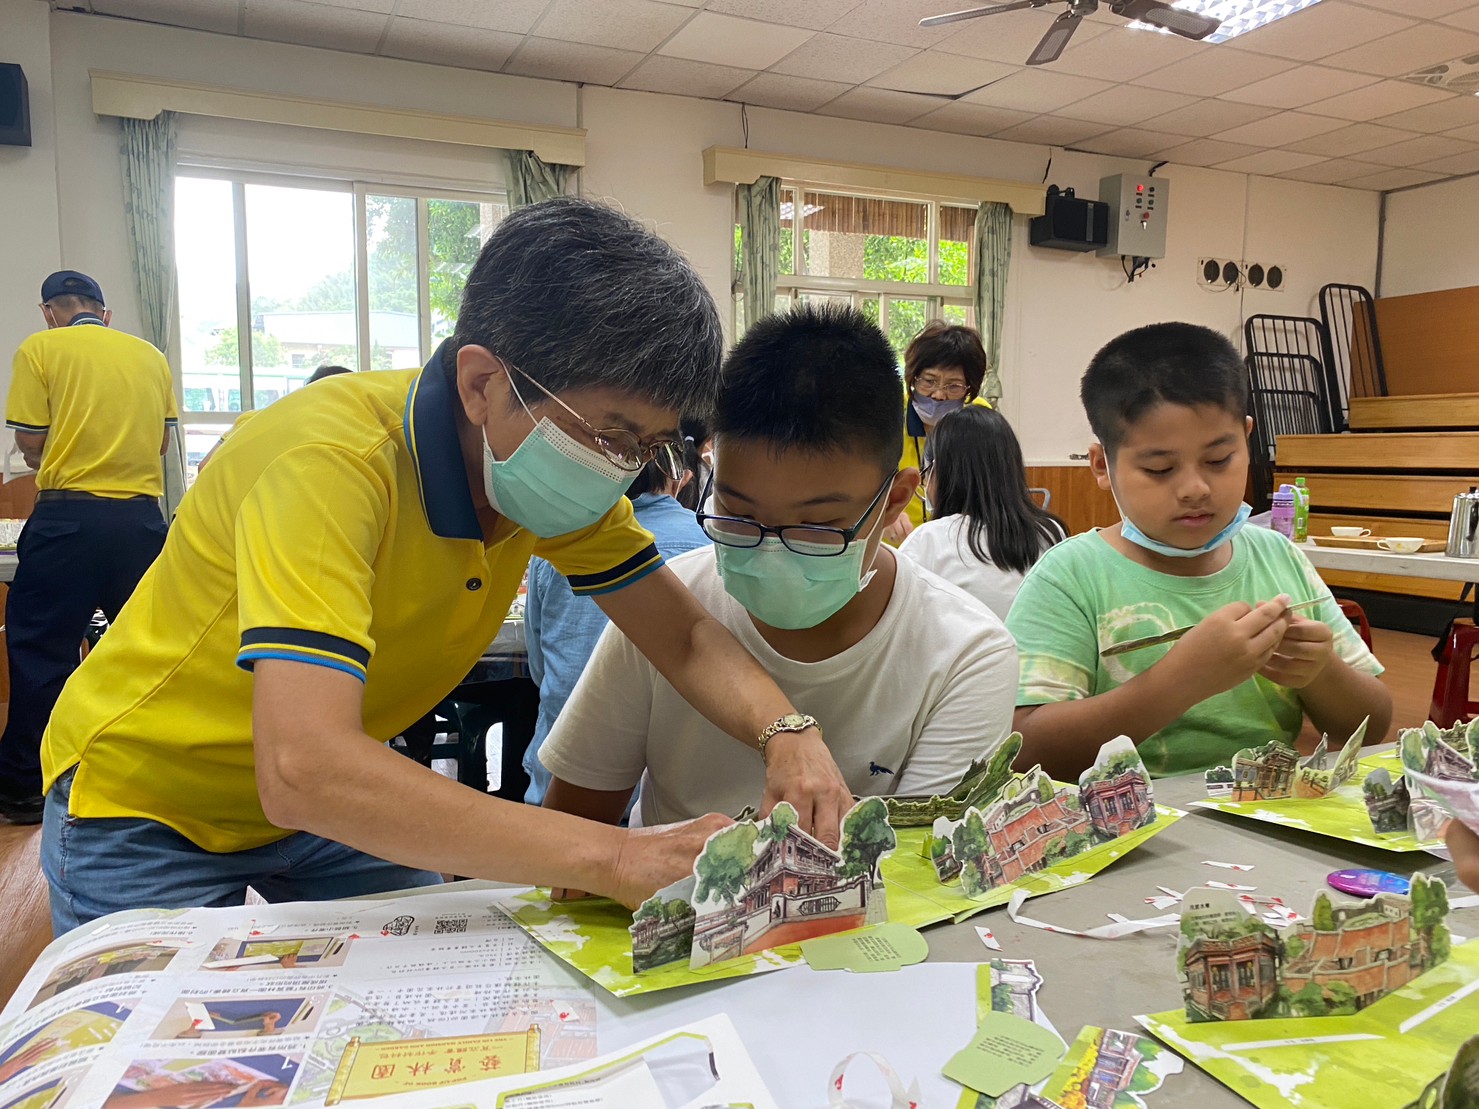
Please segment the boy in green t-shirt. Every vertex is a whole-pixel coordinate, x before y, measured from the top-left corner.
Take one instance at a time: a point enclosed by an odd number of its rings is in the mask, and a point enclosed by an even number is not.
[[[1150,772],[1161,777],[1226,763],[1237,750],[1276,739],[1293,742],[1307,714],[1316,726],[1342,742],[1369,715],[1366,743],[1382,742],[1391,721],[1392,697],[1377,677],[1383,668],[1365,647],[1302,552],[1283,536],[1265,528],[1242,529],[1251,511],[1243,500],[1249,462],[1245,375],[1241,359],[1227,339],[1210,329],[1183,323],[1162,323],[1127,332],[1096,354],[1082,380],[1081,397],[1098,442],[1090,446],[1090,465],[1099,486],[1115,495],[1122,523],[1075,537],[1049,550],[1027,575],[1009,615],[1008,626],[1019,643],[1021,670],[1015,724],[1024,736],[1023,762],[1039,761],[1053,776],[1075,780],[1106,740],[1122,733],[1134,740]],[[1193,629],[1174,643],[1103,658],[1106,647],[1192,625]],[[1288,606],[1309,599],[1321,603],[1295,613]]]

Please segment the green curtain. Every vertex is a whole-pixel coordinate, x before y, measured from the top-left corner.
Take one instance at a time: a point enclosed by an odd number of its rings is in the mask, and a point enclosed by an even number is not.
[[[176,314],[177,284],[174,232],[174,193],[178,128],[175,113],[163,111],[153,119],[120,118],[122,175],[125,224],[130,244],[144,337],[166,354]],[[166,519],[172,518],[184,493],[183,437],[177,430],[164,457],[164,510]]]
[[[753,185],[740,184],[736,186],[736,202],[741,233],[740,282],[744,300],[744,323],[746,328],[774,311],[780,256],[780,180],[775,177],[759,177]]]
[[[546,163],[530,150],[506,150],[507,188],[510,210],[565,194],[566,183],[573,167],[567,165]]]
[[[975,221],[975,262],[973,275],[976,291],[976,318],[987,356],[987,371],[982,390],[983,394],[994,406],[1001,397],[1000,360],[1007,279],[1012,247],[1012,211],[1008,203],[986,202],[979,205]]]

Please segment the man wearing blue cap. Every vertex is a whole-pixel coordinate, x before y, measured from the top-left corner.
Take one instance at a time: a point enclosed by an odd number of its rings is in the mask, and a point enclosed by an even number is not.
[[[39,823],[42,815],[40,740],[61,688],[78,663],[78,649],[96,608],[113,620],[163,546],[166,526],[158,503],[164,487],[160,460],[178,416],[170,369],[165,357],[147,341],[113,330],[98,282],[76,271],[59,271],[43,281],[40,306],[49,329],[26,338],[15,355],[5,418],[27,463],[37,469],[38,502],[18,541],[19,563],[6,605],[5,620],[11,691],[8,722],[0,742],[0,814],[13,823]]]

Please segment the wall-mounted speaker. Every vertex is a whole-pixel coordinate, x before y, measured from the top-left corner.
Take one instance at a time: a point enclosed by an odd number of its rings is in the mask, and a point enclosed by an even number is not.
[[[27,146],[32,145],[27,81],[20,65],[15,63],[0,63],[0,145]]]

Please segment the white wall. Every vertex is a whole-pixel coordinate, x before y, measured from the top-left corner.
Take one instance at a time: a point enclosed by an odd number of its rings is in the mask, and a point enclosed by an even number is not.
[[[45,326],[37,307],[41,280],[61,265],[56,166],[57,146],[53,121],[51,51],[48,10],[34,0],[0,0],[0,61],[20,64],[28,81],[32,127],[32,147],[0,146],[0,243],[4,244],[5,265],[0,266],[0,365],[8,382],[10,355],[25,336]]]
[[[121,219],[116,125],[91,114],[87,69],[110,69],[319,97],[587,128],[588,164],[580,180],[584,194],[608,198],[654,226],[692,259],[728,315],[733,208],[730,188],[703,186],[700,153],[709,144],[741,145],[742,131],[738,105],[491,75],[57,12],[50,17],[51,56],[56,97],[62,257],[103,280],[121,326],[135,327],[137,311]],[[1236,336],[1245,312],[1308,313],[1317,287],[1328,281],[1374,282],[1379,198],[1374,194],[1169,165],[1160,173],[1173,183],[1167,258],[1129,288],[1116,260],[1031,248],[1019,218],[1010,280],[1003,354],[1004,410],[1018,428],[1029,460],[1053,464],[1085,449],[1089,434],[1077,401],[1077,380],[1094,349],[1124,329],[1158,320],[1187,318]],[[1094,196],[1102,174],[1144,170],[1146,163],[963,136],[754,108],[749,117],[751,148],[1037,182],[1053,157],[1050,180]],[[269,164],[294,172],[320,165],[365,180],[432,179],[454,184],[493,180],[491,152],[310,131],[189,119],[182,128],[182,149],[189,158]],[[1288,264],[1292,282],[1283,294],[1212,292],[1196,285],[1196,261],[1204,255]],[[33,220],[8,206],[0,210],[0,232]],[[37,0],[0,0],[33,18]],[[9,192],[11,173],[0,161],[0,191]]]
[[[1394,296],[1479,285],[1479,224],[1471,216],[1479,202],[1479,177],[1472,176],[1392,194],[1387,199],[1380,296]]]

